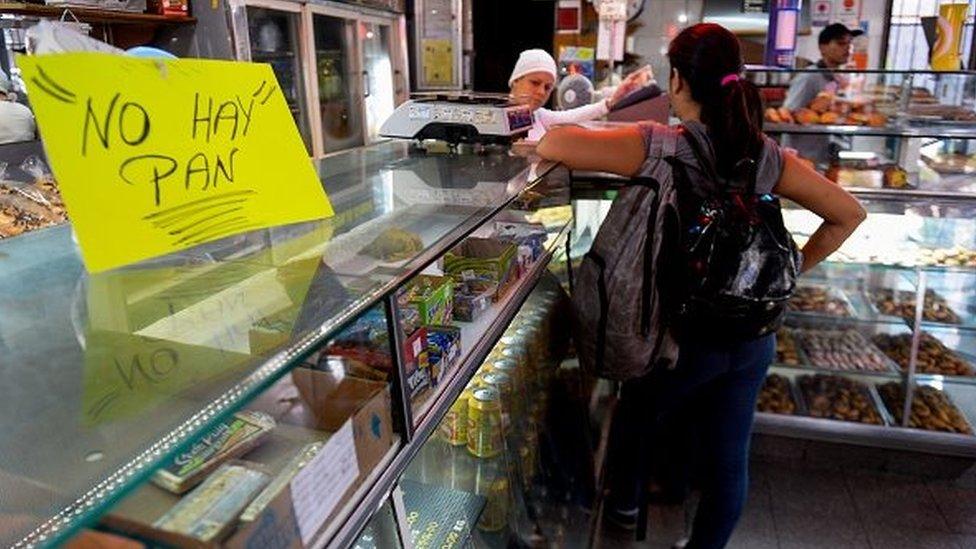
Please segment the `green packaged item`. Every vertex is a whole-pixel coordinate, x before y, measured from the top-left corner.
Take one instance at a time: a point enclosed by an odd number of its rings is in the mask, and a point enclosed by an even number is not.
[[[276,424],[273,418],[265,413],[253,411],[241,411],[216,426],[199,440],[188,450],[178,455],[165,467],[154,474],[151,480],[157,485],[176,494],[181,494],[197,485],[212,471],[224,462],[242,456],[261,443]]]
[[[450,324],[453,318],[453,280],[448,277],[441,277],[425,275],[418,275],[408,286],[401,296],[401,302],[405,310],[415,310],[422,326]]]

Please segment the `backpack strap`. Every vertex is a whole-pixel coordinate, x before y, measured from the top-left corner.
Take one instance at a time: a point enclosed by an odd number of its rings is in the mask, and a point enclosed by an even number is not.
[[[660,124],[643,122],[637,124],[642,135],[647,153],[645,162],[638,171],[638,178],[648,177],[661,181],[670,171],[670,163],[676,154],[678,131]]]

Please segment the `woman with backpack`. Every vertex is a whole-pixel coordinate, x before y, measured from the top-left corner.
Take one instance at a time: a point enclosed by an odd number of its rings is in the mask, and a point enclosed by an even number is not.
[[[698,24],[685,29],[669,44],[668,56],[671,67],[669,87],[672,111],[683,122],[677,130],[649,123],[609,129],[552,128],[538,145],[537,154],[573,169],[610,172],[629,177],[657,177],[666,163],[678,197],[676,211],[682,212],[679,238],[687,239],[709,221],[706,210],[688,208],[683,195],[706,196],[716,183],[740,180],[748,172],[750,196],[739,194],[736,199],[743,210],[776,204],[774,225],[785,234],[775,196],[786,198],[817,214],[824,221],[802,248],[802,262],[783,261],[782,279],[789,278],[789,292],[797,270],[808,271],[840,247],[865,218],[865,210],[849,193],[820,175],[792,155],[781,152],[777,144],[762,133],[762,105],[757,89],[739,75],[744,69],[737,37],[717,24]],[[752,317],[724,323],[679,322],[680,315],[662,314],[662,330],[675,332],[677,362],[657,359],[673,357],[663,350],[659,336],[646,366],[640,377],[625,382],[612,430],[609,463],[611,493],[607,512],[618,524],[635,523],[647,448],[646,431],[663,413],[692,402],[698,427],[701,498],[687,547],[718,548],[726,545],[742,512],[747,495],[749,443],[757,396],[775,354],[776,318],[762,318],[761,310]],[[597,257],[603,314],[609,300],[611,315],[645,299],[648,306],[667,308],[668,291],[656,293],[652,283],[619,286],[639,295],[615,296],[605,285],[605,270],[622,267]],[[669,264],[683,260],[672,247],[662,251],[646,247],[644,257],[654,257],[655,266],[643,266],[647,274],[671,268]],[[597,338],[597,356],[625,363],[626,338],[609,345]],[[626,218],[604,222],[624,228],[646,223],[646,218],[633,219],[636,208],[612,210],[610,214]],[[722,258],[737,264],[735,273],[749,272],[749,263],[769,264],[754,257]],[[619,236],[601,249],[609,254],[629,244]],[[658,322],[658,315],[644,312],[641,334],[649,334],[644,322]],[[664,226],[647,223],[648,238],[639,240],[641,246]],[[749,284],[770,284],[768,276],[759,276]],[[681,286],[696,287],[697,280],[684,280]],[[580,292],[586,257],[576,287]],[[751,326],[763,327],[750,335]]]

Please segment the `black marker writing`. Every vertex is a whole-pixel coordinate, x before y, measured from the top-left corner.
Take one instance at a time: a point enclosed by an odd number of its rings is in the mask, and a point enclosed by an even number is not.
[[[149,135],[150,127],[150,121],[149,116],[145,108],[140,105],[135,103],[127,102],[121,107],[119,118],[119,134],[123,142],[131,146],[135,146],[144,142]],[[127,113],[131,112],[130,109],[137,109],[139,114],[141,114],[141,118],[135,118],[139,128],[138,136],[133,139],[128,138],[125,129],[126,125]]]
[[[152,154],[135,156],[123,162],[119,168],[119,176],[127,183],[131,185],[136,184],[137,180],[149,181],[153,184],[155,205],[159,206],[161,202],[161,195],[160,182],[174,173],[178,165],[177,161],[167,156]]]
[[[139,354],[133,355],[128,366],[117,357],[113,358],[118,374],[129,390],[134,390],[137,373],[148,382],[153,384],[161,381],[179,365],[179,356],[175,350],[168,348],[161,348],[155,350],[146,357],[149,366],[147,371]]]
[[[108,132],[109,122],[117,102],[120,97],[120,93],[116,93],[111,100],[109,104],[108,110],[104,118],[100,130],[98,125],[99,123],[96,115],[92,107],[92,100],[89,96],[86,107],[86,113],[83,128],[82,151],[83,156],[87,156],[87,148],[89,132],[89,126],[92,121],[95,125],[95,130],[104,148],[109,148],[109,134]]]

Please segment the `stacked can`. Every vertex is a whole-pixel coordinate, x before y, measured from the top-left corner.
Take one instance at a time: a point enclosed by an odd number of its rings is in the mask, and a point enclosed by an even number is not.
[[[502,451],[503,443],[502,420],[502,408],[499,393],[494,388],[488,387],[474,389],[468,404],[467,425],[467,447],[470,453],[478,457],[487,458],[496,456]]]
[[[511,419],[506,423],[511,424],[512,418],[520,418],[522,410],[519,404],[523,395],[516,395],[511,377],[507,374],[499,371],[492,371],[483,375],[482,379],[486,386],[493,388],[498,392],[501,400],[503,416],[506,415]]]
[[[450,408],[440,424],[440,431],[442,438],[452,446],[459,446],[467,444],[467,423],[469,403],[472,391],[470,387],[466,387]]]
[[[500,530],[506,526],[510,506],[509,502],[510,498],[509,482],[503,459],[482,459],[477,462],[475,472],[475,493],[486,498],[486,504],[477,525],[481,531],[491,532]]]

